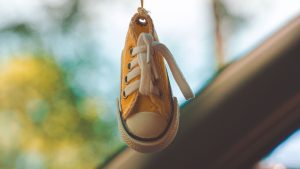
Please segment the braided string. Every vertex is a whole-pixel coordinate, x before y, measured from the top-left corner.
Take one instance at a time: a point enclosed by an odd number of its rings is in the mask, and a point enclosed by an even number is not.
[[[144,0],[141,0],[141,8],[144,8]]]

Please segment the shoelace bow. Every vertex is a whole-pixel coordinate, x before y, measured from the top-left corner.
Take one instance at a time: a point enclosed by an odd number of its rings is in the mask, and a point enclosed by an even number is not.
[[[176,82],[184,96],[187,100],[194,97],[194,95],[190,87],[184,77],[182,73],[177,65],[173,56],[167,47],[163,44],[153,40],[152,35],[147,33],[141,33],[138,39],[138,42],[136,47],[132,49],[131,54],[133,56],[137,55],[137,57],[131,61],[128,65],[128,67],[131,71],[125,76],[125,82],[128,83],[123,92],[124,98],[131,94],[137,90],[143,95],[148,95],[152,94],[159,95],[161,94],[158,88],[154,85],[156,81],[160,78],[157,68],[153,59],[154,50],[161,56],[166,60],[169,67]],[[129,83],[133,79],[140,75],[141,75],[139,80]]]

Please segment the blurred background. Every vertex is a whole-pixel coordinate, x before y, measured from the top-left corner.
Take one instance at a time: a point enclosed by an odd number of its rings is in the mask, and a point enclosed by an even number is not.
[[[94,168],[102,164],[125,145],[121,140],[117,130],[115,98],[119,96],[119,77],[121,52],[131,16],[135,13],[140,4],[139,0],[12,0],[8,1],[0,0],[0,169],[7,169],[69,169]],[[226,65],[240,58],[249,52],[289,21],[300,14],[300,0],[255,0],[249,1],[227,0],[190,0],[186,1],[168,0],[145,0],[145,8],[149,10],[161,41],[166,44],[173,53],[188,81],[195,92],[199,91]],[[290,146],[283,146],[264,160],[265,164],[278,163],[300,169],[300,137],[299,133],[291,137]],[[171,77],[172,87],[181,104],[185,101]]]

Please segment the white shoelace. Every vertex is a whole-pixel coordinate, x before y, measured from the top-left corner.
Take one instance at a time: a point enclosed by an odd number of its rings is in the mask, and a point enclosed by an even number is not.
[[[128,67],[131,71],[127,75],[125,78],[125,82],[129,84],[125,88],[123,95],[126,97],[131,94],[137,90],[144,95],[148,95],[152,94],[159,95],[161,91],[153,83],[160,78],[158,73],[157,68],[153,59],[154,50],[166,60],[169,67],[175,80],[184,96],[187,100],[194,97],[194,95],[190,87],[184,77],[182,73],[177,65],[173,56],[166,46],[163,44],[153,40],[152,35],[147,33],[141,33],[138,39],[137,45],[132,51],[131,55],[133,56],[137,55],[138,56],[129,63]],[[141,74],[140,80],[130,83],[130,81]]]

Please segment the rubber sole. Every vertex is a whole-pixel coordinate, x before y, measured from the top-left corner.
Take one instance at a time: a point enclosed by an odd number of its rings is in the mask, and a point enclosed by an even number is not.
[[[144,153],[148,153],[157,152],[162,150],[168,146],[174,139],[177,133],[179,124],[179,109],[178,102],[176,97],[173,97],[173,109],[171,121],[167,129],[162,136],[154,140],[145,140],[134,138],[131,134],[127,132],[128,130],[122,121],[120,106],[119,100],[117,98],[118,111],[117,115],[118,123],[118,127],[120,131],[122,138],[129,147],[139,152]]]

